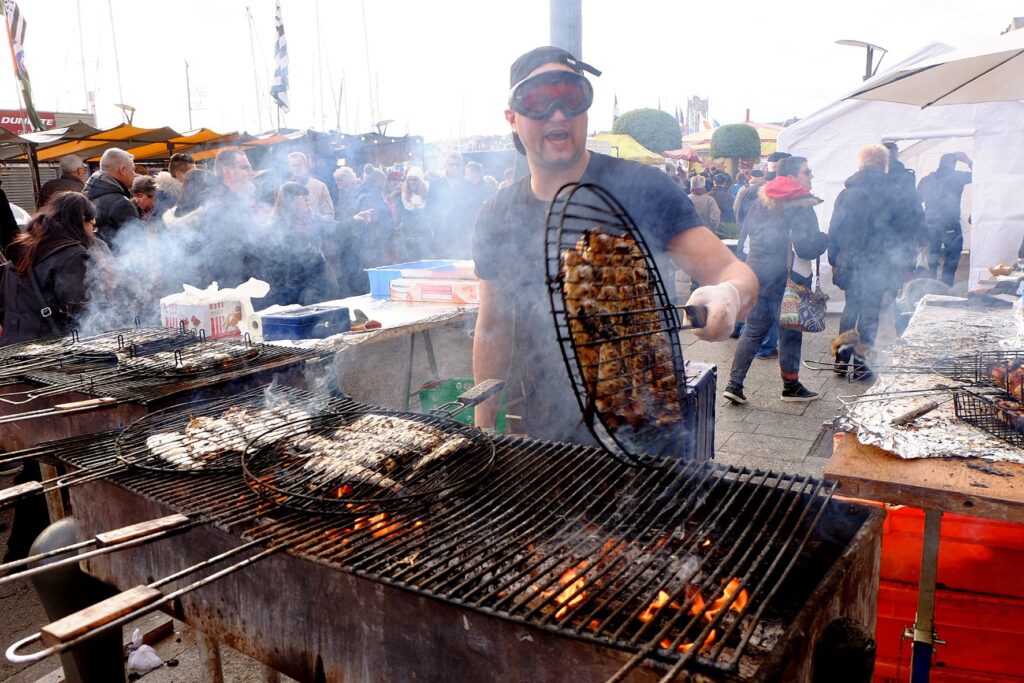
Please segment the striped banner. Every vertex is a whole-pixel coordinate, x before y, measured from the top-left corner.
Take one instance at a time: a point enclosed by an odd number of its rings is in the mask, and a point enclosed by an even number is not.
[[[16,75],[21,85],[28,116],[36,130],[44,130],[44,124],[33,106],[31,98],[31,86],[28,73],[24,61],[24,44],[27,28],[27,24],[15,0],[4,0],[2,7],[7,20],[7,27]]]
[[[275,18],[276,28],[275,70],[270,92],[272,97],[278,105],[286,114],[289,110],[288,93],[288,64],[287,43],[284,30],[280,0],[276,1],[276,14]],[[14,0],[5,0],[11,2]]]

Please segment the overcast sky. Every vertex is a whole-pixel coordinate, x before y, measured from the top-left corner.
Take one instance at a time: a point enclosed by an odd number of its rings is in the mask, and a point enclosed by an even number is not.
[[[888,48],[883,70],[933,40],[960,47],[998,35],[1021,8],[1011,1],[869,0],[842,4],[808,0],[749,3],[744,1],[692,3],[646,0],[615,2],[583,0],[583,58],[605,72],[595,81],[596,99],[589,118],[592,131],[610,129],[613,97],[617,95],[621,111],[659,105],[671,113],[692,95],[710,98],[710,116],[722,123],[742,121],[748,107],[754,121],[780,121],[809,114],[859,85],[864,67],[864,50],[834,45],[837,39],[865,40]],[[336,98],[340,82],[345,84],[339,112],[342,132],[366,132],[374,120],[393,119],[388,134],[421,134],[429,140],[508,132],[502,113],[507,100],[509,64],[523,51],[549,42],[548,0],[502,3],[485,0],[365,0],[281,0],[289,47],[292,109],[280,122],[289,128],[337,128]],[[98,124],[111,127],[122,120],[117,101],[136,106],[135,124],[148,127],[168,125],[183,133],[190,128],[184,63],[188,60],[193,103],[192,128],[256,132],[274,127],[277,119],[267,92],[274,65],[274,0],[179,0],[157,3],[120,0],[18,0],[28,24],[25,52],[38,110],[84,111],[88,92],[94,92]],[[16,87],[6,49],[0,59],[0,105],[14,109]]]

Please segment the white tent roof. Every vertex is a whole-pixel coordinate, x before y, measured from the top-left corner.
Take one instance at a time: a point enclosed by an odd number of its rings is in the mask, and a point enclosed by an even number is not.
[[[839,100],[785,129],[779,134],[778,149],[807,158],[814,173],[814,193],[825,201],[818,209],[821,228],[827,230],[835,198],[843,188],[845,179],[855,172],[857,150],[868,144],[891,140],[899,143],[901,161],[921,177],[936,169],[940,154],[950,151],[965,151],[973,160],[974,183],[965,193],[965,214],[963,224],[971,248],[970,285],[987,274],[986,267],[1000,263],[1014,263],[1024,232],[1024,197],[1019,189],[1024,185],[1024,128],[1019,124],[1024,118],[1024,103],[1018,101],[929,107],[924,109],[912,105],[860,100]],[[932,59],[952,49],[942,43],[932,43],[874,79],[881,81],[897,69]]]

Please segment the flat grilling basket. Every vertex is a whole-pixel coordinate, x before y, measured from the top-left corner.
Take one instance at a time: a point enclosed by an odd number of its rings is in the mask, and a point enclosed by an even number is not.
[[[585,424],[606,451],[631,465],[653,465],[688,456],[683,414],[687,409],[685,364],[677,332],[703,325],[707,310],[700,306],[682,307],[691,323],[684,326],[676,307],[672,304],[643,235],[622,205],[608,192],[595,184],[569,184],[560,189],[548,210],[545,246],[546,279],[557,338]]]
[[[465,392],[457,400],[426,414],[374,409],[329,413],[270,429],[251,440],[241,460],[246,481],[255,492],[275,505],[318,514],[365,514],[369,510],[395,511],[418,507],[477,483],[490,471],[495,459],[495,446],[487,434],[451,419],[453,415],[486,399],[503,389],[503,382],[488,380]]]

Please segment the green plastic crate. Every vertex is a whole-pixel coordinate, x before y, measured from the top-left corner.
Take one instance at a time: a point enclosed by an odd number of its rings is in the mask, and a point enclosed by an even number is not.
[[[455,400],[463,393],[474,386],[473,379],[464,377],[432,381],[422,386],[417,392],[422,412],[429,412],[444,404]],[[506,432],[506,409],[508,400],[507,391],[503,391],[501,402],[501,406],[497,415],[495,428],[497,433],[502,434]],[[474,423],[474,408],[468,408],[452,418],[471,427]]]

